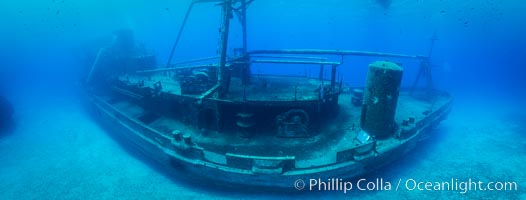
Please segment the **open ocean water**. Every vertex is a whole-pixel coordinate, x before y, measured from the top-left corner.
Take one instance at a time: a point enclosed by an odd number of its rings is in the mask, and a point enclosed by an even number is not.
[[[428,55],[430,48],[430,38],[435,34],[438,38],[431,54],[435,87],[450,92],[455,98],[452,113],[434,130],[431,138],[397,161],[365,177],[370,181],[384,181],[413,180],[427,182],[457,181],[512,182],[517,185],[517,189],[505,191],[471,190],[439,191],[413,189],[360,191],[291,192],[248,191],[242,187],[230,189],[215,188],[204,183],[196,185],[165,174],[141,155],[117,141],[93,120],[85,106],[81,86],[98,48],[107,43],[113,31],[121,29],[133,30],[135,39],[156,55],[160,66],[166,62],[176,35],[190,1],[47,0],[1,0],[0,5],[0,95],[10,101],[14,109],[14,126],[0,134],[0,199],[245,199],[260,198],[293,199],[298,198],[419,199],[526,199],[526,78],[526,4],[519,0],[362,0],[358,1],[336,0],[256,0],[248,10],[248,49],[308,48],[317,49],[344,49],[409,54]],[[220,10],[214,3],[195,6],[174,56],[175,61],[216,55]],[[353,58],[344,59],[350,69],[343,69],[348,85],[363,86],[368,63],[382,58]],[[405,64],[403,86],[409,86],[416,75],[418,63],[401,59]],[[238,47],[241,34],[234,18],[229,46]]]

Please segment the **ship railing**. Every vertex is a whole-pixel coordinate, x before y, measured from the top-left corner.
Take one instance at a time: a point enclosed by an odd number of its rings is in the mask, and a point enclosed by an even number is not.
[[[246,57],[248,58],[260,56],[279,56],[294,57],[300,55],[317,55],[340,56],[343,63],[343,56],[356,56],[377,57],[394,58],[415,59],[420,62],[419,71],[410,90],[410,94],[412,95],[418,85],[420,78],[423,77],[427,79],[426,87],[428,92],[433,91],[433,82],[431,72],[430,56],[401,54],[380,52],[347,50],[334,50],[312,49],[281,49],[277,50],[255,50],[246,52]],[[323,72],[323,67],[327,60],[319,60],[315,62],[307,62],[303,60],[253,60],[249,62],[264,62],[271,63],[294,64],[320,64],[320,80]],[[327,63],[328,65],[332,65],[333,69],[331,77],[331,84],[334,85],[335,81],[334,77],[337,64],[331,63]]]
[[[276,54],[281,55],[285,54],[290,55],[329,55],[352,56],[361,56],[382,57],[400,58],[423,59],[427,59],[427,56],[415,55],[400,54],[390,53],[376,52],[366,51],[344,50],[334,50],[312,49],[281,49],[279,50],[256,50],[247,52],[247,55],[251,56],[256,55],[271,55]]]

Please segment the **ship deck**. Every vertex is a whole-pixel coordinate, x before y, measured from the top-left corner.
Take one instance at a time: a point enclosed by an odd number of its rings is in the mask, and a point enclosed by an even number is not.
[[[313,136],[302,138],[290,138],[276,137],[274,133],[260,133],[248,138],[240,137],[234,132],[221,132],[206,130],[199,130],[173,118],[165,116],[159,116],[147,121],[142,120],[145,126],[149,127],[160,133],[167,138],[173,138],[172,131],[177,130],[190,136],[197,147],[204,149],[208,152],[213,152],[213,155],[224,155],[229,154],[262,157],[279,157],[284,158],[291,157],[295,159],[295,168],[306,168],[337,163],[340,159],[341,153],[363,145],[355,139],[360,130],[359,126],[361,107],[352,105],[350,92],[344,92],[339,97],[340,114],[329,123],[314,131]],[[399,124],[410,117],[414,117],[416,123],[403,127],[399,130],[421,128],[426,122],[426,118],[431,114],[446,106],[451,100],[449,95],[437,93],[431,98],[422,94],[409,95],[407,91],[402,91],[399,98],[395,121]],[[141,119],[148,115],[149,111],[130,101],[122,99],[117,100],[110,96],[102,97],[113,107],[132,119]],[[394,137],[377,141],[376,149],[388,148],[401,144],[402,139]],[[163,82],[163,91],[173,92],[172,85]],[[317,84],[314,82],[306,84]]]
[[[281,76],[259,75],[253,77],[249,86],[242,86],[240,78],[231,77],[229,92],[226,95],[225,99],[232,101],[251,101],[255,102],[262,101],[311,101],[318,100],[319,96],[319,87],[331,83],[327,80],[321,80],[313,78],[303,77],[291,77],[289,76],[285,79]],[[161,92],[176,95],[182,95],[181,90],[180,82],[167,75],[159,74],[154,74],[150,76],[124,75],[119,77],[119,81],[132,85],[143,84],[144,87],[154,88],[156,83],[161,82],[162,86]],[[197,97],[200,95],[193,95],[183,94],[189,96]]]

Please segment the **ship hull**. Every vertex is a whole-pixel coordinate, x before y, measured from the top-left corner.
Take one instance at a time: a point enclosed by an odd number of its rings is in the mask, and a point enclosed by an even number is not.
[[[188,148],[184,151],[171,145],[173,139],[160,137],[148,137],[154,135],[162,135],[161,133],[138,120],[129,116],[95,94],[88,94],[89,106],[95,119],[101,123],[118,141],[122,141],[124,145],[140,153],[145,157],[154,161],[163,168],[163,171],[178,177],[183,177],[200,185],[215,185],[227,187],[257,187],[272,188],[293,189],[297,180],[307,181],[311,179],[327,180],[332,178],[339,179],[355,178],[383,167],[410,151],[416,146],[418,142],[427,137],[433,127],[446,118],[451,109],[451,99],[426,117],[416,123],[421,124],[410,130],[413,134],[405,139],[400,140],[399,144],[376,150],[364,155],[356,156],[350,159],[332,164],[300,169],[291,169],[278,173],[263,173],[248,169],[242,169],[224,164],[219,164],[203,157],[203,152]]]

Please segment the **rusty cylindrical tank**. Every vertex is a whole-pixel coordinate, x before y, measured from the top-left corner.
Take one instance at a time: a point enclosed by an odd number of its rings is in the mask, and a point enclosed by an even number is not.
[[[390,136],[396,129],[394,118],[396,110],[403,70],[398,64],[386,61],[378,61],[369,65],[363,102],[361,117],[361,128],[369,134],[379,138]]]

